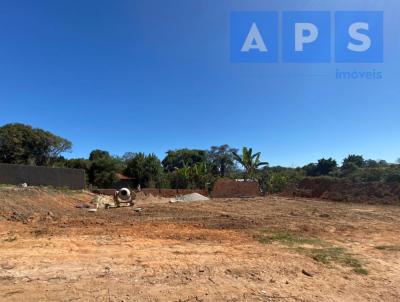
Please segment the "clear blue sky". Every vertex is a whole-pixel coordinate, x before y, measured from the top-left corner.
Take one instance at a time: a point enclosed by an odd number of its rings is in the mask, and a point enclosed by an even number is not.
[[[366,158],[383,159],[394,162],[400,155],[400,2],[396,0],[265,1],[203,0],[132,0],[126,1],[74,0],[40,1],[2,0],[0,4],[0,124],[19,122],[46,129],[73,141],[73,152],[66,157],[85,157],[95,148],[107,150],[116,155],[129,151],[154,152],[162,158],[166,150],[185,147],[206,149],[212,145],[227,144],[237,147],[251,146],[273,165],[302,165],[324,157],[333,157],[340,160],[350,153],[363,154]],[[315,64],[234,64],[229,61],[229,15],[234,10],[293,10],[297,9],[326,10],[385,10],[385,63],[373,65]],[[339,81],[335,79],[335,69],[365,71],[375,69],[384,73],[384,79],[379,81],[363,80]]]

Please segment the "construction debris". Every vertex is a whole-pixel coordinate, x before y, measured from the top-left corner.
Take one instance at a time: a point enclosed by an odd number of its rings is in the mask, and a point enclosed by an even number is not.
[[[112,196],[102,195],[97,195],[92,199],[91,204],[95,205],[98,208],[105,208],[115,206],[114,200]]]
[[[180,195],[170,199],[170,203],[181,202],[185,202],[200,201],[204,201],[209,200],[209,198],[198,193],[190,193],[192,194]]]
[[[91,206],[89,204],[85,203],[81,204],[79,204],[74,207],[78,208],[85,209],[91,208]]]

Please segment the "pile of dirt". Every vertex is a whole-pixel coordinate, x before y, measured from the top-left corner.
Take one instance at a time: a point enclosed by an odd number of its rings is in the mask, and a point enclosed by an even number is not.
[[[394,183],[373,182],[363,183],[357,183],[344,179],[329,177],[306,177],[300,181],[297,185],[287,190],[286,194],[293,196],[305,197],[308,198],[320,198],[334,201],[368,203],[395,204],[400,204],[400,183]]]
[[[22,188],[14,187],[8,187],[4,188],[0,188],[0,217],[10,220],[22,222],[26,222],[45,217],[51,217],[53,220],[64,216],[79,204],[89,204],[93,198],[94,194],[88,192],[76,191],[63,191],[45,188],[33,187]]]

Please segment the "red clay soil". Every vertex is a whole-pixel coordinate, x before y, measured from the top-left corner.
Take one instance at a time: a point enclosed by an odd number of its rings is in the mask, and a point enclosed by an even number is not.
[[[0,188],[0,301],[82,301],[199,302],[285,301],[292,302],[360,302],[369,301],[400,302],[400,207],[391,205],[371,205],[276,197],[243,199],[221,199],[198,202],[169,203],[168,199],[139,195],[134,208],[100,209],[95,213],[74,206],[89,202],[94,195],[83,192],[61,192],[36,188],[18,189]]]

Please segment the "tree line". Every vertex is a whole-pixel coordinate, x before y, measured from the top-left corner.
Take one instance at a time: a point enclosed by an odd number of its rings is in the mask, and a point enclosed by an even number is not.
[[[261,161],[261,152],[253,152],[252,148],[243,147],[240,151],[228,145],[212,146],[208,150],[186,149],[170,150],[166,152],[166,156],[161,160],[154,154],[147,154],[140,152],[129,152],[121,156],[115,156],[104,150],[93,150],[87,158],[77,158],[67,159],[61,155],[71,150],[73,144],[68,140],[44,130],[21,124],[8,124],[0,127],[0,162],[4,163],[73,168],[86,170],[88,184],[101,188],[112,187],[118,180],[117,174],[122,174],[134,179],[135,184],[142,187],[165,188],[193,188],[210,190],[217,179],[222,177],[258,181],[262,190],[267,193],[277,193],[296,183],[305,177],[326,177],[345,178],[355,182],[400,182],[400,165],[388,163],[382,160],[366,160],[360,155],[349,155],[340,165],[332,158],[318,160],[303,167],[291,168],[277,166],[271,167],[268,163]]]

